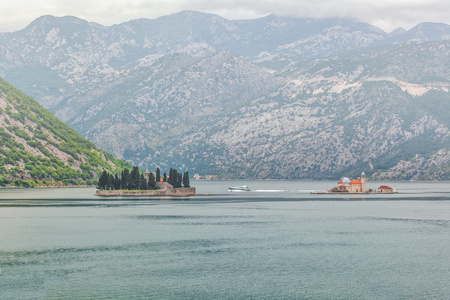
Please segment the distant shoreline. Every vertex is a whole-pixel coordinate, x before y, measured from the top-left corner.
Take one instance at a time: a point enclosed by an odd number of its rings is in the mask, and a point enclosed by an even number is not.
[[[62,185],[60,186],[33,186],[29,187],[17,186],[4,186],[0,187],[0,190],[5,189],[49,189],[56,188],[54,189],[65,188],[96,188],[96,186],[94,185],[72,185],[66,186]]]

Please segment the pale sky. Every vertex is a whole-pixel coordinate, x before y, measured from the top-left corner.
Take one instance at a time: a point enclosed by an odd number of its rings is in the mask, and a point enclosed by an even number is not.
[[[117,24],[140,18],[152,19],[186,10],[192,10],[217,14],[228,19],[251,19],[261,17],[270,14],[317,18],[332,17],[344,17],[354,19],[374,25],[388,32],[400,27],[408,29],[422,22],[438,22],[450,24],[450,1],[446,0],[0,0],[0,32],[16,31],[24,28],[35,19],[43,15],[64,16],[68,15],[104,25]]]

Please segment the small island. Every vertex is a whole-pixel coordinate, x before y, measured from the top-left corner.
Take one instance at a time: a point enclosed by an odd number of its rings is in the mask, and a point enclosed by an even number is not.
[[[98,188],[95,194],[97,196],[140,196],[144,197],[151,196],[168,196],[181,197],[196,196],[196,190],[194,187],[190,187],[189,178],[189,173],[185,172],[183,175],[175,169],[171,168],[168,176],[165,171],[162,177],[160,174],[160,170],[158,167],[155,173],[149,172],[148,170],[141,174],[138,167],[133,167],[132,171],[125,168],[120,174],[111,174],[106,171],[103,172],[99,179]]]
[[[371,190],[373,189],[366,190],[366,176],[364,172],[360,175],[362,176],[356,180],[351,180],[347,177],[343,177],[338,183],[338,186],[324,192],[311,192],[311,194],[364,194],[368,193],[381,194],[392,194],[397,193],[396,188],[392,188],[385,185],[380,186],[377,190]]]

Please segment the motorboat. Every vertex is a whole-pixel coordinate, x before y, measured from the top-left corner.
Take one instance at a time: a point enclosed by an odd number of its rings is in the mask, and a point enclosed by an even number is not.
[[[244,185],[243,186],[229,187],[229,190],[232,191],[249,191],[251,190],[247,187],[249,186]]]

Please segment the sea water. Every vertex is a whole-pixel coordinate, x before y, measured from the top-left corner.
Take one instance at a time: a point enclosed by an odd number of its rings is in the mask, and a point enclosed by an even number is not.
[[[335,186],[334,182],[261,181],[230,182],[224,181],[193,181],[198,193],[214,195],[185,198],[100,198],[93,196],[96,189],[58,189],[0,190],[0,299],[449,299],[450,290],[450,182],[424,183],[408,182],[392,183],[400,193],[391,195],[311,195],[310,191],[322,191]],[[226,187],[245,184],[252,188],[251,192],[228,192]]]

